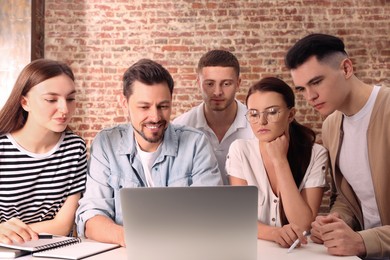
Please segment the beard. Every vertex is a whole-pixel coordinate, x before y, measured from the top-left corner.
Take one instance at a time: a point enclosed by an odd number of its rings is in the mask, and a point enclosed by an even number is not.
[[[138,130],[138,129],[134,127],[134,124],[133,127],[134,131],[138,133],[144,140],[150,143],[159,143],[163,140],[166,127],[165,128],[161,134],[158,132],[154,133],[153,132],[151,137],[147,137],[143,130]],[[167,122],[165,121],[161,121],[154,124],[162,124],[166,126],[167,124]],[[154,123],[147,123],[149,124],[153,124]]]
[[[227,107],[228,106],[219,106],[211,105],[210,108],[212,111],[225,111]]]
[[[234,104],[235,100],[234,96],[233,98],[227,99],[224,100],[219,102],[211,101],[211,99],[208,100],[208,105],[209,109],[216,112],[220,111],[224,111],[228,109],[228,108]]]

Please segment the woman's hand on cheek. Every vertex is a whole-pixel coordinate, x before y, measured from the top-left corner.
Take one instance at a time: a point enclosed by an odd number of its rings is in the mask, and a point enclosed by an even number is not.
[[[268,155],[270,156],[271,160],[276,161],[287,158],[287,154],[289,143],[289,141],[286,135],[284,133],[283,135],[270,142],[266,144]]]

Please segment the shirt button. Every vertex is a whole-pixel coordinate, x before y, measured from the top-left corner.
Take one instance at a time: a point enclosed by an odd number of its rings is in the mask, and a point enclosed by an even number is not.
[[[274,223],[276,219],[274,218],[272,218],[272,220]]]
[[[276,203],[279,201],[276,199],[275,198],[273,202]]]

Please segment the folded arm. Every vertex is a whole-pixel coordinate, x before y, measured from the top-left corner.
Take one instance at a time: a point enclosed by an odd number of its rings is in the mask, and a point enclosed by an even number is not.
[[[68,197],[63,205],[59,211],[53,219],[29,224],[29,227],[33,230],[38,233],[47,233],[66,236],[71,232],[73,227],[74,227],[75,213],[77,209],[79,200],[82,193],[77,193]]]
[[[125,247],[125,243],[123,226],[117,224],[111,219],[105,216],[100,215],[96,215],[88,220],[86,223],[85,236],[90,239],[103,242],[110,243],[118,244]]]
[[[302,235],[304,231],[295,224],[289,224],[282,227],[276,227],[268,225],[258,221],[257,230],[257,238],[275,242],[284,247],[289,247],[298,237],[303,244],[307,242],[306,238]],[[229,180],[232,186],[246,186],[248,181],[233,176],[229,176]]]

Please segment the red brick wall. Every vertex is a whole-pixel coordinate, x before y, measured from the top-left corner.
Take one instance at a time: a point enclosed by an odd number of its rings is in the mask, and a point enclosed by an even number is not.
[[[316,32],[335,34],[344,39],[349,53],[354,61],[356,74],[367,83],[380,83],[389,85],[390,71],[390,0],[293,0],[287,1],[265,0],[211,0],[207,1],[177,0],[173,1],[155,0],[46,0],[45,43],[45,57],[66,61],[76,73],[78,88],[78,108],[71,125],[89,144],[97,132],[105,127],[126,121],[124,114],[116,101],[116,95],[121,93],[121,78],[125,69],[140,58],[148,57],[165,65],[173,75],[175,82],[173,118],[201,102],[201,96],[195,84],[195,68],[198,60],[202,54],[211,49],[218,48],[228,49],[237,55],[242,67],[242,87],[238,96],[240,100],[244,99],[248,86],[265,76],[276,75],[291,84],[291,78],[284,66],[283,58],[288,48],[301,37],[309,33]],[[298,120],[314,129],[320,135],[322,119],[299,95],[297,98]]]

